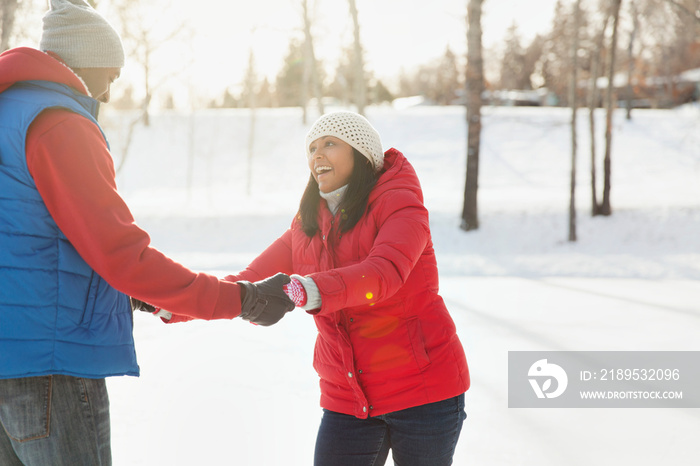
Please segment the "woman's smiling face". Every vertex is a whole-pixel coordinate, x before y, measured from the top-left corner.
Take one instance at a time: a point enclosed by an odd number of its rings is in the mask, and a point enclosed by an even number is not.
[[[347,143],[333,136],[323,136],[313,141],[309,146],[309,167],[319,186],[320,191],[324,193],[329,193],[347,184],[353,171],[354,165],[354,149]]]

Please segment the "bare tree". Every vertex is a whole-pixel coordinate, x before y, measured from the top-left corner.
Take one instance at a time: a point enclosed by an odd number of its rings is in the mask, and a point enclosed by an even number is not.
[[[156,26],[160,20],[160,15],[152,14],[157,6],[141,0],[120,0],[113,5],[120,22],[122,38],[129,55],[133,57],[143,70],[143,87],[145,94],[143,99],[141,117],[145,126],[149,126],[150,122],[149,106],[155,91],[173,76],[185,69],[187,65],[183,65],[182,69],[171,72],[156,82],[153,75],[154,63],[154,57],[163,47],[174,39],[183,35],[187,30],[185,23],[181,22],[164,29]]]
[[[637,35],[639,27],[639,21],[637,5],[634,1],[630,1],[630,14],[632,21],[632,29],[630,33],[627,53],[628,51],[627,88],[626,111],[626,119],[630,120],[632,111],[634,92],[632,81],[635,67],[635,60],[634,53],[635,39]]]
[[[468,58],[466,73],[466,97],[468,134],[467,138],[467,165],[462,220],[460,228],[466,231],[474,230],[479,228],[477,202],[479,159],[481,124],[481,108],[482,102],[481,97],[484,87],[484,75],[482,37],[481,16],[483,0],[469,0],[467,8],[468,30],[467,34]]]
[[[155,33],[156,27],[155,22],[159,20],[159,15],[148,14],[147,8],[157,8],[157,6],[140,0],[117,0],[110,5],[119,23],[121,36],[128,56],[133,57],[143,70],[143,87],[145,94],[141,103],[139,115],[134,118],[127,124],[126,135],[122,140],[121,158],[116,168],[116,172],[120,173],[128,158],[136,127],[142,122],[145,127],[150,125],[149,105],[155,91],[164,84],[167,80],[183,71],[189,65],[183,61],[181,69],[171,72],[160,80],[154,83],[154,79],[151,74],[153,67],[153,57],[159,49],[170,41],[186,31],[184,22],[171,29],[167,29],[164,36],[161,32]]]
[[[685,15],[689,16],[700,22],[700,2],[695,1],[694,9],[687,6],[677,0],[666,0],[666,2],[673,6],[680,12]]]
[[[645,59],[638,67],[648,70],[646,74],[651,75],[664,85],[647,85],[644,90],[653,107],[667,107],[681,103],[692,97],[692,89],[678,81],[677,76],[684,71],[700,67],[700,48],[697,41],[700,36],[700,0],[636,0],[641,26],[644,30],[644,34],[639,36],[639,41],[645,41],[642,46],[643,54],[638,54]]]
[[[366,85],[364,71],[363,51],[360,39],[360,32],[358,18],[358,13],[355,0],[349,0],[350,12],[353,20],[354,44],[354,69],[355,79],[354,100],[357,107],[357,113],[364,114],[366,102]]]
[[[246,189],[246,194],[250,197],[252,190],[252,178],[255,140],[256,112],[257,103],[256,98],[257,76],[255,70],[255,60],[252,46],[249,52],[249,58],[248,67],[244,84],[247,104],[250,112],[250,124],[248,142]]]
[[[612,35],[609,50],[607,72],[607,86],[605,99],[606,115],[605,147],[604,166],[604,183],[602,203],[598,212],[603,215],[611,215],[612,211],[610,198],[611,184],[611,157],[612,135],[612,122],[614,106],[613,96],[614,88],[614,82],[615,58],[617,46],[619,16],[622,0],[612,0],[611,17],[612,15]]]
[[[464,84],[461,72],[463,68],[458,65],[456,56],[448,46],[443,56],[417,68],[411,75],[404,72],[400,79],[400,88],[399,95],[406,96],[423,95],[431,104],[440,105],[449,105],[455,102],[464,91]]]
[[[577,109],[578,103],[577,98],[578,64],[579,30],[581,13],[580,4],[580,0],[576,0],[574,6],[574,29],[571,44],[571,71],[569,87],[569,100],[571,108],[571,162],[570,185],[569,226],[569,231],[568,240],[572,242],[577,240],[576,229],[576,212],[575,199],[576,177],[577,147]]]
[[[0,0],[0,53],[3,52],[9,48],[10,39],[12,35],[16,14],[18,4],[18,0]]]
[[[591,213],[593,217],[599,214],[599,206],[597,198],[597,182],[596,139],[595,110],[598,105],[599,97],[597,81],[600,75],[600,65],[606,30],[610,21],[610,15],[605,13],[600,30],[596,32],[591,53],[590,73],[588,91],[588,104],[589,126],[590,131],[591,189],[592,202]]]
[[[313,44],[313,39],[311,33],[311,23],[308,12],[307,0],[302,0],[302,4],[304,28],[305,39],[304,44],[304,64],[302,90],[303,122],[305,125],[307,121],[307,90],[309,87],[309,80],[317,102],[318,110],[320,115],[325,114],[322,99],[322,94],[320,82],[317,71],[317,64]]]

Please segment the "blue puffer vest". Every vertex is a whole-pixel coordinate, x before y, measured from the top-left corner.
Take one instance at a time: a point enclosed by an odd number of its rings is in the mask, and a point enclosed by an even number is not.
[[[31,123],[44,110],[50,108],[64,108],[83,116],[99,127],[95,118],[99,102],[62,84],[43,81],[25,81],[14,85],[0,95],[0,378],[15,378],[54,374],[94,378],[118,375],[139,375],[133,339],[133,319],[128,297],[108,284],[83,260],[52,219],[28,170],[25,149],[26,134]]]

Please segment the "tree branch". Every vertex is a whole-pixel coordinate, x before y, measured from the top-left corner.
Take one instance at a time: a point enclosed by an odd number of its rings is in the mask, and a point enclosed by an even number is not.
[[[692,17],[699,22],[700,22],[700,9],[699,9],[694,12],[689,9],[675,0],[666,0],[667,3],[675,7],[680,11]]]

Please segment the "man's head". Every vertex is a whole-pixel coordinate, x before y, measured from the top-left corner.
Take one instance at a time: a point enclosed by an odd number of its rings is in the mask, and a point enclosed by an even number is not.
[[[110,84],[118,77],[124,64],[124,52],[121,40],[117,32],[105,19],[83,0],[50,0],[50,8],[43,18],[43,31],[40,43],[40,50],[53,52],[60,56],[67,65],[83,79],[92,97],[103,102],[109,101]]]

